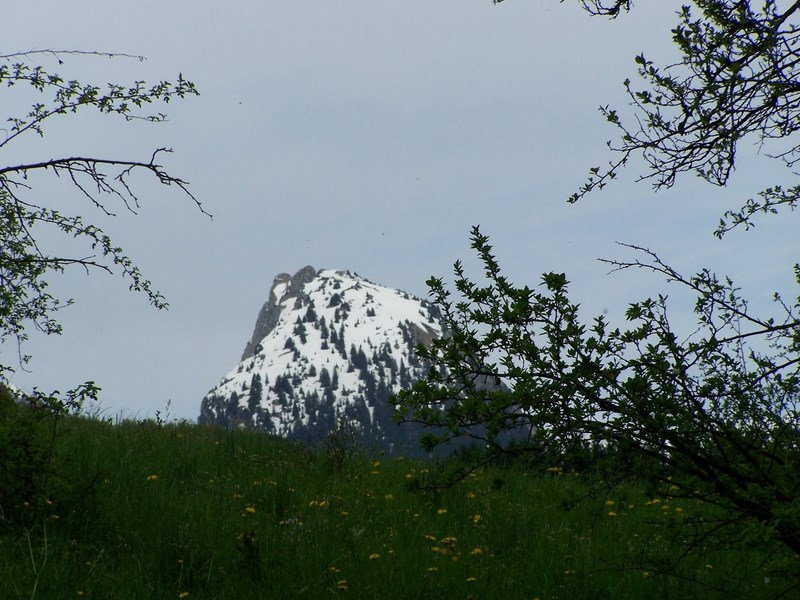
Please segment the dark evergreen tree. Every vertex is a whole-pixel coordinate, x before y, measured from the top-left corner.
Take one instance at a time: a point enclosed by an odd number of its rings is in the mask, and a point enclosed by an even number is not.
[[[319,377],[320,383],[324,389],[331,389],[331,378],[329,373],[326,367],[323,367],[320,372],[320,376]]]
[[[329,338],[330,333],[328,329],[326,321],[324,316],[321,316],[318,322],[320,333],[323,342]]]
[[[234,424],[238,420],[240,415],[239,396],[236,392],[232,392],[229,398],[225,412],[226,422],[229,426]]]
[[[254,374],[251,380],[250,388],[248,398],[248,406],[249,416],[251,417],[256,414],[257,409],[261,403],[263,391],[263,386],[259,377],[258,374]]]
[[[316,313],[314,309],[313,301],[310,302],[304,317],[304,322],[308,322],[313,323],[317,321],[317,317]]]
[[[293,334],[300,340],[301,344],[305,344],[307,340],[306,335],[306,329],[304,324],[298,316],[298,320],[295,325],[293,330]]]
[[[341,356],[346,359],[347,357],[345,345],[345,336],[344,327],[342,324],[338,334],[338,338],[335,344],[338,351]]]

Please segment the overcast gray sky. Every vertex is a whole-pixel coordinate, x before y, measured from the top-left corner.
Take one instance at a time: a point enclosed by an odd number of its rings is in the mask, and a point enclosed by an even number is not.
[[[146,60],[65,57],[65,65],[49,67],[67,77],[97,82],[172,79],[180,72],[197,84],[202,96],[167,105],[167,124],[126,123],[92,114],[62,119],[41,140],[30,138],[0,152],[2,165],[76,154],[142,159],[162,145],[175,151],[163,161],[170,172],[187,180],[214,220],[206,218],[180,193],[140,179],[141,214],[101,220],[64,181],[35,180],[37,199],[98,219],[168,299],[170,311],[155,311],[121,279],[75,271],[55,281],[52,288],[77,302],[59,315],[66,332],[59,338],[33,335],[25,350],[35,356],[29,370],[13,378],[19,386],[63,390],[90,378],[103,388],[102,414],[151,417],[171,400],[171,417],[195,419],[203,396],[238,360],[275,275],[304,267],[350,269],[374,281],[424,296],[429,275],[448,276],[456,258],[474,268],[468,237],[473,224],[491,236],[502,266],[515,282],[534,284],[543,271],[567,272],[577,299],[592,313],[604,311],[620,320],[627,303],[665,289],[656,278],[632,273],[611,275],[595,258],[627,256],[614,241],[648,245],[686,273],[707,265],[732,276],[765,303],[774,289],[791,291],[791,264],[798,260],[797,215],[763,220],[754,232],[736,232],[719,242],[711,234],[721,213],[787,175],[759,156],[738,171],[729,190],[718,190],[686,176],[675,189],[654,195],[646,184],[632,183],[643,167],[633,163],[622,181],[572,207],[564,201],[583,181],[588,168],[610,159],[604,143],[614,135],[596,110],[603,103],[625,108],[622,80],[635,76],[634,56],[642,51],[658,60],[674,57],[669,37],[680,2],[647,2],[614,22],[588,17],[573,0],[509,0],[493,7],[491,0],[284,2],[142,0],[131,2],[5,0],[0,54],[36,49],[80,49],[146,55]],[[4,119],[11,100],[3,89],[0,109]],[[17,349],[2,347],[6,364]]]

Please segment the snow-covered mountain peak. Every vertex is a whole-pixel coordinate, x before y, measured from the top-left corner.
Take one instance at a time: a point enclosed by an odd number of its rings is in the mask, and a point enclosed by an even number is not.
[[[362,429],[364,439],[381,444],[396,442],[397,429],[390,421],[389,396],[424,376],[427,366],[421,363],[414,350],[418,344],[428,345],[443,333],[438,309],[430,303],[398,290],[379,285],[348,271],[320,270],[307,266],[294,275],[280,274],[275,278],[266,302],[259,313],[252,337],[246,346],[241,361],[202,400],[200,421],[251,427],[291,438],[319,439],[328,433],[341,418]]]

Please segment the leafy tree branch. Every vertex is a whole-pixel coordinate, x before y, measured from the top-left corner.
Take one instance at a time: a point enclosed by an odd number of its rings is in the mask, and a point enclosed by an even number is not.
[[[623,82],[633,110],[633,118],[623,117],[618,110],[603,105],[600,110],[606,120],[618,129],[619,139],[608,146],[620,156],[603,167],[591,167],[587,181],[568,200],[574,203],[590,192],[604,188],[636,155],[643,158],[648,170],[637,179],[651,182],[655,190],[672,187],[681,174],[692,173],[715,185],[726,186],[735,168],[738,149],[741,142],[749,138],[768,156],[782,161],[795,177],[800,146],[793,140],[798,130],[798,101],[800,97],[800,2],[784,3],[768,0],[754,7],[750,1],[718,0],[695,0],[693,4],[679,7],[679,24],[673,29],[673,40],[682,55],[676,64],[659,67],[643,53],[636,57],[640,87],[629,79]],[[753,227],[756,214],[774,214],[778,208],[794,208],[797,204],[797,186],[786,188],[772,186],[745,202],[740,209],[726,211],[715,233],[719,238],[736,226]],[[598,0],[581,3],[591,14],[614,17],[632,7],[628,1],[603,2]]]
[[[47,334],[60,333],[61,327],[54,315],[73,300],[56,298],[49,292],[48,281],[52,276],[71,266],[121,273],[130,283],[130,290],[144,293],[156,308],[167,308],[166,301],[119,246],[97,225],[79,214],[68,214],[50,199],[36,200],[31,175],[50,173],[67,182],[96,210],[106,216],[115,216],[112,199],[134,215],[141,205],[139,195],[129,180],[134,171],[149,173],[162,185],[175,187],[192,200],[201,212],[207,214],[185,180],[171,174],[159,161],[170,149],[158,148],[145,160],[96,156],[69,156],[0,166],[0,329],[0,342],[12,337],[19,345],[27,338],[27,329],[31,326]],[[87,109],[93,109],[104,115],[116,115],[128,120],[165,121],[165,113],[148,111],[145,107],[198,94],[194,84],[179,75],[176,83],[162,81],[152,85],[139,80],[127,85],[111,83],[100,86],[69,79],[32,61],[38,59],[52,59],[62,66],[66,58],[132,58],[142,61],[143,57],[100,52],[43,50],[33,50],[0,56],[0,87],[6,93],[33,94],[28,113],[6,117],[9,126],[0,140],[0,150],[7,150],[27,133],[44,136],[46,122]],[[87,254],[74,256],[51,255],[43,247],[41,240],[53,234],[82,241],[87,249]],[[14,368],[4,363],[0,368],[0,376]],[[20,351],[19,362],[24,366],[30,358]]]

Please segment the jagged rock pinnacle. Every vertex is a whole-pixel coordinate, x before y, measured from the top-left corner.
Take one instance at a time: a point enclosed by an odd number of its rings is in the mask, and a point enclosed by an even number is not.
[[[257,353],[257,346],[274,328],[278,323],[283,306],[281,303],[286,299],[300,295],[305,284],[313,280],[317,273],[311,265],[303,267],[293,277],[286,273],[281,273],[274,278],[267,300],[259,312],[251,339],[246,345],[241,358],[242,362]]]

